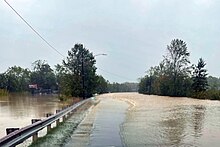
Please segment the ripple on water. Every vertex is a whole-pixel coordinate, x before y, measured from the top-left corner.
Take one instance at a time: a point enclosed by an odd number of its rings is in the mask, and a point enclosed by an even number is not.
[[[192,146],[214,146],[218,147],[220,143],[220,123],[220,101],[199,100],[187,98],[176,98],[153,96],[142,95],[136,94],[132,94],[122,95],[118,94],[121,99],[125,98],[134,102],[136,106],[132,109],[127,112],[126,120],[121,127],[122,127],[121,131],[122,137],[126,146]],[[117,97],[116,93],[115,97]]]

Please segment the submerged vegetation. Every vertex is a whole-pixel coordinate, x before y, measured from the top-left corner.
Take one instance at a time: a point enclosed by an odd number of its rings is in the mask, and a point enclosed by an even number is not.
[[[167,53],[164,57],[163,55],[163,59],[158,66],[152,67],[148,70],[148,74],[141,78],[139,84],[139,93],[160,95],[167,96],[174,96],[176,97],[185,96],[203,99],[211,99],[220,100],[220,90],[219,92],[220,84],[215,82],[214,77],[208,77],[207,71],[205,68],[206,62],[201,58],[199,59],[197,64],[191,64],[189,58],[190,54],[187,48],[187,44],[183,41],[179,39],[172,40],[170,45],[167,46]]]

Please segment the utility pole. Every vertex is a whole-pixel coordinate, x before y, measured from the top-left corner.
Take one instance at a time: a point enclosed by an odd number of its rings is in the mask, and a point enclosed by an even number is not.
[[[85,76],[84,63],[85,58],[84,55],[84,51],[82,51],[81,58],[82,58],[81,61],[81,63],[82,61],[81,66],[82,64],[81,71],[82,76],[81,74],[82,77],[82,88],[83,92],[82,90],[83,94],[83,99],[86,99],[86,95],[85,82]],[[102,55],[106,56],[108,54],[98,54],[94,55],[94,57]]]

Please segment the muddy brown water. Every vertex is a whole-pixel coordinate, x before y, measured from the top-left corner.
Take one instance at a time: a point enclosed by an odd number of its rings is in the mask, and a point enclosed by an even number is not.
[[[86,134],[83,141],[82,135],[78,139],[77,128],[76,131],[76,135],[72,134],[72,139],[69,143],[73,145],[75,140],[84,142],[84,146],[92,146],[108,144],[114,146],[126,146],[130,147],[137,146],[167,146],[171,147],[182,146],[199,146],[204,147],[208,146],[217,147],[220,145],[220,101],[202,100],[187,98],[177,98],[143,95],[135,93],[118,93],[114,94],[106,94],[98,97],[101,101],[88,115],[83,124],[89,124],[90,127],[82,125],[78,130],[78,133],[86,130]],[[1,134],[5,135],[5,127],[10,127],[25,126],[30,123],[30,119],[37,117],[37,118],[44,117],[46,112],[53,112],[63,106],[57,100],[51,97],[46,98],[25,97],[21,98],[0,98],[0,120]],[[117,141],[103,142],[103,137],[107,139],[112,138]],[[112,122],[112,124],[105,125],[109,122]],[[130,105],[126,106],[125,102]],[[105,109],[106,106],[110,109]],[[114,124],[118,126],[113,126]]]
[[[125,101],[129,102],[131,105],[127,112],[125,120],[121,127],[121,133],[125,146],[190,146],[205,146],[220,147],[220,101],[202,100],[187,98],[176,98],[156,96],[142,95],[135,93],[125,93],[123,94],[109,94],[108,96]]]
[[[156,147],[160,146],[165,147],[193,146],[205,147],[209,146],[216,147],[220,147],[220,101],[202,100],[187,98],[181,98],[143,95],[135,93],[116,93],[112,94],[106,94],[98,97],[101,101],[86,118],[90,118],[83,123],[86,124],[92,124],[90,129],[82,127],[77,130],[73,135],[71,140],[68,145],[73,146],[77,140],[78,144],[76,145],[85,146],[110,146],[145,147]],[[80,141],[77,133],[85,129],[88,135],[84,136],[80,136]],[[125,102],[130,105],[125,106]]]
[[[21,128],[31,124],[31,119],[35,118],[39,118],[44,119],[46,115],[46,113],[54,113],[59,109],[60,109],[67,104],[65,104],[60,102],[59,101],[56,97],[52,96],[31,96],[11,95],[13,96],[5,97],[0,97],[0,138],[6,135],[6,130],[4,129],[13,127],[18,128],[16,127]]]

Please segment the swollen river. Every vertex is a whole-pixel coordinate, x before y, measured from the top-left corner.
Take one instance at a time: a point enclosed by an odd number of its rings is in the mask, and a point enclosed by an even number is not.
[[[56,111],[57,110],[62,108],[65,104],[59,102],[59,101],[56,97],[48,96],[30,96],[12,95],[8,97],[0,97],[0,138],[6,135],[6,128],[21,128],[31,124],[31,119],[40,118],[40,119],[44,119],[46,115],[46,113],[55,113]]]

